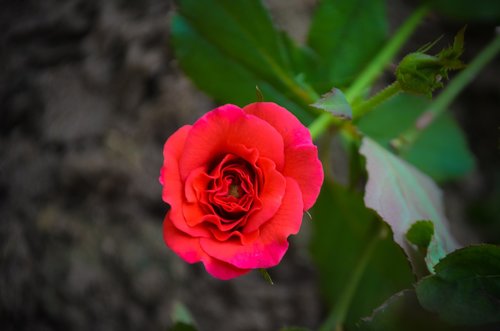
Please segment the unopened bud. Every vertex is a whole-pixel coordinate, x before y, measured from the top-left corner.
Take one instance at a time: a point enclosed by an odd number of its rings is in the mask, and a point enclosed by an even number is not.
[[[460,69],[464,67],[464,65],[459,58],[463,52],[463,35],[465,30],[465,26],[456,35],[453,45],[441,50],[437,55],[430,55],[426,53],[437,41],[427,45],[418,51],[407,55],[403,58],[397,67],[395,72],[397,80],[403,91],[418,94],[423,94],[431,97],[433,92],[438,88],[443,87],[442,79],[448,79],[448,71]]]

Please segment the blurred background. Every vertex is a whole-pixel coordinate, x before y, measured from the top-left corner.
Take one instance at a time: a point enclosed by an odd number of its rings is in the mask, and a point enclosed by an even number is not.
[[[269,286],[256,271],[228,283],[210,277],[200,265],[187,265],[164,246],[162,235],[162,222],[168,206],[161,201],[161,188],[158,182],[163,143],[178,127],[195,121],[200,115],[216,106],[209,98],[195,88],[178,67],[169,43],[169,19],[175,9],[173,1],[159,0],[45,0],[1,1],[0,22],[0,330],[165,330],[172,323],[171,312],[176,302],[182,303],[190,310],[201,330],[276,330],[289,324],[316,328],[326,313],[317,285],[317,275],[308,254],[308,219],[279,266],[269,271],[276,285]],[[464,243],[500,242],[500,75],[498,58],[456,100],[453,110],[463,129],[476,160],[476,169],[462,180],[445,184],[447,209],[457,237]],[[309,22],[317,0],[266,0],[276,24],[301,41],[305,39]],[[442,35],[451,37],[467,22],[455,21],[437,14],[427,17],[404,51],[412,51]],[[468,62],[493,37],[494,24],[472,23],[467,28],[464,61]],[[392,32],[417,6],[412,2],[388,0],[388,8]],[[392,73],[384,77],[391,82]]]

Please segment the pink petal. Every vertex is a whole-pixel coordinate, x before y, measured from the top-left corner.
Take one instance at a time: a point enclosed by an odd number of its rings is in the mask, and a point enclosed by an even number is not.
[[[296,180],[301,190],[303,197],[304,210],[311,208],[318,196],[323,180],[323,172],[322,165],[318,158],[317,149],[313,144],[309,131],[294,115],[284,108],[270,102],[259,102],[248,105],[242,109],[247,113],[254,115],[266,121],[278,130],[283,137],[285,149],[285,167],[282,173],[286,176],[290,176]]]
[[[230,264],[221,261],[213,258],[208,259],[203,261],[205,268],[209,274],[216,278],[223,280],[228,280],[237,277],[241,276],[251,271],[251,269],[242,269],[235,267]]]
[[[247,113],[258,117],[270,124],[280,133],[283,138],[285,149],[299,145],[308,145],[312,144],[312,141],[309,130],[288,110],[272,102],[257,102],[244,107],[243,111]]]
[[[214,162],[214,158],[218,156],[223,156],[229,153],[238,155],[238,151],[242,148],[237,145],[242,145],[249,149],[256,149],[261,157],[266,157],[274,161],[279,169],[283,169],[284,159],[283,139],[280,134],[268,123],[254,116],[245,114],[239,107],[232,105],[225,105],[207,113],[194,124],[186,140],[185,149],[180,160],[180,170],[182,178],[185,179],[193,169],[203,166],[209,165]]]
[[[212,258],[203,251],[200,246],[199,239],[191,237],[178,230],[171,222],[167,213],[163,225],[163,234],[165,243],[169,247],[178,255],[187,262],[190,263],[203,262],[204,266],[208,273],[217,278],[224,280],[226,280],[243,275],[249,272],[249,269],[241,269],[219,260]]]
[[[175,227],[170,218],[170,211],[166,216],[163,223],[163,237],[166,244],[169,247],[178,255],[188,263],[193,263],[201,261],[207,254],[201,249],[199,242],[199,238],[195,238],[190,236],[179,230]]]
[[[318,158],[317,146],[312,145],[303,145],[287,150],[285,167],[283,173],[285,176],[293,178],[298,184],[302,193],[304,209],[304,212],[313,206],[320,192],[324,177],[322,164]]]
[[[276,170],[274,163],[270,159],[262,158],[256,163],[256,168],[260,169],[263,182],[258,197],[258,201],[253,202],[260,207],[260,210],[256,210],[248,217],[248,221],[243,230],[244,233],[249,233],[257,230],[260,226],[273,217],[280,207],[285,193],[286,185],[286,180],[284,176]]]
[[[287,179],[286,188],[281,207],[277,212],[272,219],[265,223],[261,228],[260,235],[256,240],[249,244],[245,245],[236,240],[230,240],[225,242],[221,242],[208,238],[200,238],[200,244],[203,250],[209,255],[217,259],[231,264],[238,268],[248,269],[261,268],[268,268],[276,265],[280,262],[288,247],[288,243],[287,239],[289,235],[298,233],[302,220],[302,197],[298,186],[295,181],[291,179]]]
[[[164,161],[163,165],[160,171],[160,181],[163,185],[162,197],[164,201],[172,205],[181,203],[183,192],[183,185],[179,171],[179,160],[184,149],[186,138],[191,129],[191,125],[186,125],[177,130],[166,142],[163,149]]]
[[[211,237],[210,231],[202,225],[196,226],[188,224],[187,220],[192,220],[192,218],[186,218],[185,216],[188,212],[190,216],[196,213],[203,214],[198,209],[198,205],[193,206],[197,209],[188,211],[185,210],[194,205],[192,204],[183,203],[183,204],[172,206],[168,213],[171,221],[174,226],[179,230],[194,237]]]

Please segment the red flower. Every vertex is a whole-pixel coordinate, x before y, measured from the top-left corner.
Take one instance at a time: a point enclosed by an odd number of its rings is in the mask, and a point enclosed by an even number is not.
[[[269,268],[278,264],[288,248],[288,236],[299,231],[304,211],[313,205],[319,193],[323,178],[322,166],[317,156],[317,148],[313,144],[308,130],[287,110],[271,102],[258,102],[242,108],[232,105],[225,105],[207,113],[194,124],[182,127],[167,140],[164,147],[164,162],[159,179],[163,186],[163,198],[171,207],[165,218],[163,228],[164,240],[171,249],[189,263],[203,262],[207,271],[216,278],[228,279],[242,275],[255,268]]]

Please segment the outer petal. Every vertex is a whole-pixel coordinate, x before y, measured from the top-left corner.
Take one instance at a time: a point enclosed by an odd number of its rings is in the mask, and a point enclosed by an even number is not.
[[[288,110],[272,102],[257,102],[244,107],[243,111],[249,114],[259,117],[270,124],[280,133],[283,138],[285,149],[295,146],[302,145],[312,145],[312,141],[309,130]]]
[[[251,269],[241,269],[233,266],[229,264],[213,258],[207,257],[209,258],[203,261],[205,268],[209,274],[213,275],[212,276],[222,280],[228,280],[237,277],[241,276],[251,271]]]
[[[160,182],[163,186],[162,198],[166,202],[173,206],[182,202],[183,190],[183,185],[179,171],[179,160],[184,149],[186,139],[191,128],[191,125],[186,125],[177,130],[166,142],[163,149],[164,161],[163,165],[160,171]]]
[[[179,230],[174,226],[170,217],[170,212],[168,212],[164,219],[163,226],[163,237],[166,244],[169,247],[178,255],[188,263],[193,263],[201,261],[207,254],[200,248],[199,239],[190,236]]]
[[[170,204],[171,208],[169,212],[169,217],[172,223],[180,230],[196,237],[203,236],[210,236],[209,230],[202,227],[189,227],[183,214],[183,205],[185,204],[184,193],[184,184],[180,176],[179,169],[179,160],[184,150],[186,139],[190,131],[192,126],[186,125],[177,130],[166,142],[163,149],[164,161],[163,165],[160,171],[160,181],[163,186],[162,198],[166,202]]]
[[[300,228],[302,217],[302,199],[299,187],[294,180],[287,178],[286,190],[281,207],[272,219],[263,225],[261,229],[260,236],[254,241],[247,245],[242,244],[234,240],[223,242],[219,242],[210,238],[200,238],[200,244],[202,248],[208,255],[231,264],[238,268],[249,269],[273,267],[280,262],[288,247],[288,243],[287,239],[289,235],[297,233]]]
[[[283,171],[284,175],[294,178],[298,183],[303,196],[304,211],[310,209],[318,197],[323,180],[323,170],[322,165],[318,158],[317,149],[313,144],[309,131],[294,115],[284,108],[273,103],[269,102],[259,102],[248,105],[242,109],[247,113],[254,115],[264,120],[269,123],[278,130],[283,137],[285,148],[285,167]]]
[[[256,149],[261,157],[266,157],[274,161],[278,169],[282,170],[284,163],[284,156],[283,139],[279,133],[268,123],[254,116],[245,114],[239,107],[232,105],[225,105],[214,110],[206,114],[194,124],[186,140],[185,149],[180,160],[180,170],[182,179],[186,178],[192,170],[204,165],[208,165],[213,162],[215,157],[231,153],[238,155],[237,145],[242,145],[249,149]]]
[[[303,145],[294,148],[288,149],[286,153],[286,161],[283,173],[285,176],[293,178],[298,184],[301,190],[303,199],[304,212],[313,206],[319,194],[324,178],[323,168],[318,156],[317,147],[313,145]]]
[[[241,269],[224,262],[211,257],[202,250],[200,246],[199,239],[191,237],[178,230],[172,223],[169,218],[169,214],[167,214],[163,224],[163,234],[165,243],[169,247],[178,255],[188,263],[203,262],[204,265],[208,273],[217,278],[225,280],[240,276],[249,272],[249,269]]]

